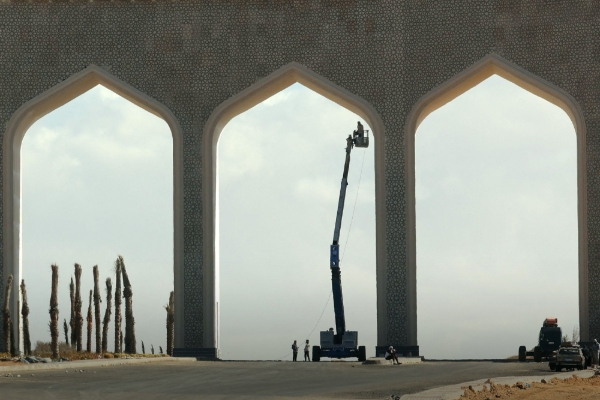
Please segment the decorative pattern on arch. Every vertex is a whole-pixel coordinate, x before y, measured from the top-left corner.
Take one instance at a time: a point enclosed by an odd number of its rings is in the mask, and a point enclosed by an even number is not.
[[[431,113],[495,74],[548,101],[564,110],[573,122],[577,137],[578,232],[579,254],[579,311],[581,340],[588,340],[590,329],[590,307],[588,297],[588,242],[587,209],[586,128],[581,109],[573,97],[563,90],[496,54],[490,54],[453,78],[425,94],[413,107],[407,119],[405,127],[405,143],[408,217],[407,238],[409,301],[409,320],[411,341],[416,343],[417,333],[416,258],[415,180],[415,134],[421,122]]]
[[[203,348],[218,348],[218,332],[216,303],[218,299],[218,291],[216,279],[218,264],[218,203],[217,172],[217,143],[222,130],[230,120],[295,83],[299,83],[358,115],[366,121],[372,129],[375,139],[376,224],[377,302],[378,328],[378,341],[381,332],[385,332],[387,325],[387,314],[385,306],[387,266],[385,250],[385,213],[384,162],[384,125],[379,115],[367,101],[315,73],[306,67],[296,62],[291,62],[224,102],[215,109],[205,124],[202,143],[203,210],[207,210],[203,216],[203,264],[201,273],[203,278]]]
[[[183,169],[182,161],[183,145],[181,129],[177,120],[171,111],[165,106],[95,65],[91,65],[83,70],[50,89],[30,100],[17,109],[8,122],[3,140],[3,180],[2,185],[3,207],[3,255],[4,281],[11,273],[18,288],[22,275],[21,216],[21,169],[20,160],[22,140],[30,126],[44,116],[98,85],[102,85],[140,107],[166,121],[172,133],[173,138],[174,204],[174,275],[176,304],[184,304],[182,285],[183,267]],[[22,329],[18,307],[19,303],[19,290],[12,289],[11,315],[18,316],[17,342],[22,350]],[[183,332],[183,317],[176,314],[176,346],[183,343],[179,337]]]

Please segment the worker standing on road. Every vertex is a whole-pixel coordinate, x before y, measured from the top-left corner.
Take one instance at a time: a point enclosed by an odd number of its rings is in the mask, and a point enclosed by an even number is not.
[[[293,355],[293,361],[295,362],[297,361],[298,349],[297,341],[295,339],[292,345]]]
[[[595,340],[594,338],[594,342],[592,345],[592,356],[593,360],[592,362],[594,367],[598,366],[599,362],[599,359],[600,345],[596,338]]]
[[[310,358],[310,349],[309,340],[307,339],[305,344],[304,351],[304,361],[311,361]]]
[[[593,358],[591,349],[586,345],[584,345],[582,349],[583,354],[585,358],[585,368],[591,367],[593,363]]]

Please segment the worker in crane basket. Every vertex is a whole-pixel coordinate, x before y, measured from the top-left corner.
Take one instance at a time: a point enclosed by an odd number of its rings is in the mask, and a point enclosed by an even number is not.
[[[360,137],[360,138],[364,137],[364,128],[360,121],[358,121],[357,124],[357,130],[354,131],[354,137]]]

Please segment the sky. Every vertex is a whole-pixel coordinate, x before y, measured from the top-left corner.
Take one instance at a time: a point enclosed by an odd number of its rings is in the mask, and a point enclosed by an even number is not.
[[[518,345],[534,346],[543,318],[554,315],[567,333],[578,325],[576,183],[576,145],[573,126],[564,111],[495,75],[427,117],[416,133],[417,276],[419,346],[426,358],[503,358],[517,353]],[[218,141],[219,216],[220,348],[224,359],[291,359],[291,341],[318,343],[318,332],[334,326],[329,256],[345,153],[345,138],[356,126],[357,116],[297,83],[230,121]],[[102,282],[110,275],[117,255],[123,254],[133,286],[137,339],[157,347],[166,343],[164,306],[173,287],[172,138],[165,122],[99,86],[36,122],[27,133],[22,145],[23,215],[23,272],[28,288],[32,340],[50,340],[47,326],[52,262],[60,265],[60,318],[69,317],[68,283],[76,261],[84,267],[83,293],[92,288],[92,265],[99,264]],[[376,343],[374,149],[375,137],[368,149],[353,149],[341,240],[343,286],[347,328],[359,331],[359,341],[372,357]],[[560,298],[549,290],[558,283],[562,286]]]
[[[556,316],[563,332],[570,335],[579,322],[578,307],[576,136],[571,120],[561,109],[497,76],[493,76],[435,112],[423,121],[416,134],[416,193],[418,336],[423,354],[432,358],[503,358],[517,353],[519,345],[534,347],[543,320],[549,316]]]
[[[22,221],[23,275],[28,289],[29,317],[32,343],[50,340],[48,311],[51,287],[51,263],[59,266],[59,315],[62,338],[62,320],[70,318],[69,284],[74,272],[74,263],[79,263],[83,268],[81,285],[84,319],[89,305],[89,290],[93,289],[92,266],[99,265],[101,291],[104,299],[106,277],[112,277],[113,295],[116,283],[113,271],[114,262],[119,254],[123,256],[132,286],[137,345],[140,353],[142,340],[148,353],[152,343],[157,350],[166,343],[166,312],[164,308],[173,289],[172,137],[166,122],[101,86],[98,86],[39,120],[27,131],[22,144]],[[109,333],[109,351],[114,348],[114,308]],[[105,299],[101,307],[103,318],[106,305]]]
[[[220,237],[220,279],[221,349],[224,358],[263,359],[291,359],[291,347],[293,340],[318,344],[320,331],[335,326],[331,294],[331,274],[329,264],[329,247],[332,243],[341,181],[345,159],[346,137],[353,132],[359,119],[356,115],[299,84],[295,84],[232,120],[224,129],[218,141]],[[373,143],[368,149],[356,148],[352,151],[346,204],[340,239],[342,281],[347,329],[359,331],[359,341],[374,353],[376,343],[374,149]]]

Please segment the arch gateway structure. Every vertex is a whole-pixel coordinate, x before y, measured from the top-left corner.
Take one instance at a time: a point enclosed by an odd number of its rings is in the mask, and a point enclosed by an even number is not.
[[[581,335],[584,340],[600,336],[600,2],[584,0],[545,1],[487,0],[471,1],[373,0],[69,0],[3,0],[0,4],[0,125],[2,132],[2,218],[0,270],[2,299],[8,275],[15,275],[11,315],[18,321],[18,283],[21,277],[20,144],[27,129],[34,121],[100,83],[167,121],[174,137],[174,282],[176,297],[176,355],[216,356],[218,352],[215,280],[216,172],[216,144],[222,128],[230,119],[297,81],[360,115],[372,127],[376,140],[377,299],[378,346],[392,345],[418,353],[417,328],[414,157],[414,132],[426,115],[495,73],[560,106],[572,118],[578,137],[579,296]]]

